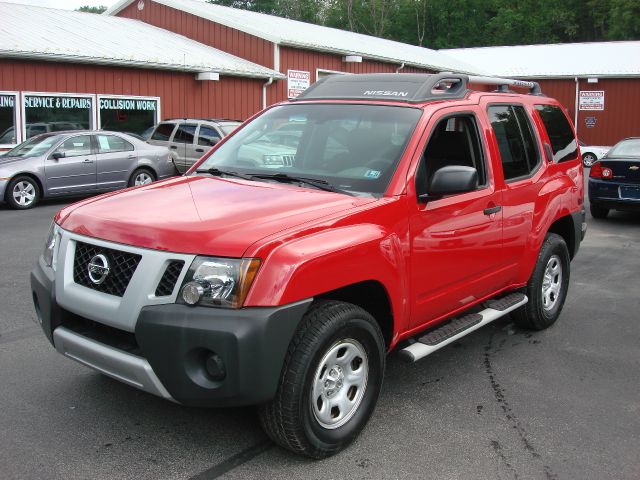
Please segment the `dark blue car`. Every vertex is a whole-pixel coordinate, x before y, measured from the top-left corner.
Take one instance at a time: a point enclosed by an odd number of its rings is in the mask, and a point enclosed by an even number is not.
[[[601,160],[594,163],[591,168],[588,185],[588,191],[591,215],[595,218],[604,218],[608,215],[609,210],[632,211],[640,212],[640,137],[625,139],[616,144]]]

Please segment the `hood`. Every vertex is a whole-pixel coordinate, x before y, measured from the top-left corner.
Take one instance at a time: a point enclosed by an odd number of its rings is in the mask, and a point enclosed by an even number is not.
[[[241,257],[248,247],[260,239],[286,229],[374,201],[373,198],[352,197],[341,194],[303,188],[287,184],[267,183],[212,177],[180,177],[86,200],[63,209],[55,219],[65,229],[83,235],[124,244],[179,253],[237,257]]]
[[[24,161],[28,161],[33,159],[37,157],[16,157],[0,156],[0,168],[13,164]]]

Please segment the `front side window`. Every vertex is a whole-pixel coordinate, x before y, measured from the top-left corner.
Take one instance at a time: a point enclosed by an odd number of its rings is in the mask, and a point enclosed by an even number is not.
[[[205,146],[214,146],[219,142],[221,138],[219,134],[216,130],[211,127],[206,126],[202,125],[200,128],[198,136],[198,145]]]
[[[571,126],[565,115],[559,107],[551,105],[536,105],[535,107],[545,127],[550,141],[554,159],[556,163],[577,159],[578,154],[577,143]]]
[[[175,123],[160,123],[151,136],[151,140],[164,141],[169,141],[175,127]]]
[[[155,99],[133,98],[103,98],[99,99],[98,103],[100,123],[101,129],[122,132],[141,134],[154,125],[155,125],[157,112],[159,108],[159,100]]]
[[[93,104],[93,99],[89,97],[53,95],[24,95],[24,104],[25,137],[29,138],[41,133],[74,130],[85,130],[91,128],[91,123]]]
[[[14,145],[18,143],[16,123],[16,116],[17,112],[16,105],[17,104],[16,95],[10,94],[4,94],[0,93],[0,145]]]
[[[66,140],[56,149],[54,153],[61,153],[66,158],[92,154],[91,153],[91,141],[89,135],[82,135],[73,137]]]
[[[509,180],[529,176],[540,163],[540,159],[534,138],[530,121],[524,107],[516,105],[498,105],[487,108],[500,153],[504,176],[505,180]]]
[[[98,153],[111,153],[127,151],[133,151],[134,149],[133,145],[119,136],[111,135],[98,135],[96,136],[98,147]]]
[[[197,125],[193,124],[180,124],[174,136],[173,141],[177,143],[193,144]]]
[[[364,105],[310,104],[280,106],[270,109],[236,133],[210,156],[198,169],[201,170],[214,167],[249,174],[272,175],[278,173],[324,181],[336,188],[354,193],[378,195],[385,191],[421,115],[421,110],[412,107]]]

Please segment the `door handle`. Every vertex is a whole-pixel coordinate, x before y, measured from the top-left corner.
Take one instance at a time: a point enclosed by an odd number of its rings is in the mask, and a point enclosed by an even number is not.
[[[484,209],[484,214],[487,215],[491,215],[500,212],[502,208],[502,206],[498,205],[497,206],[489,208]]]
[[[130,159],[134,159],[135,157],[135,155],[130,155],[126,158]]]
[[[201,148],[198,148],[194,150],[199,153],[203,153],[204,151],[205,150]]]
[[[173,150],[177,149],[177,146],[173,145],[168,148],[173,149],[175,149]]]
[[[83,163],[85,163],[89,164],[94,163],[93,160],[89,159],[85,159],[84,161],[83,159]]]

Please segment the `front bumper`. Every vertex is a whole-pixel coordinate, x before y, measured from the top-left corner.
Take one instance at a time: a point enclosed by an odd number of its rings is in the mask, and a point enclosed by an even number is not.
[[[56,303],[53,271],[40,261],[31,274],[31,286],[38,319],[47,337],[59,352],[70,358],[130,385],[156,395],[190,406],[236,406],[258,404],[268,401],[275,395],[287,348],[300,321],[311,303],[311,299],[284,306],[233,310],[171,304],[147,306],[141,309],[134,334],[85,319],[63,308]],[[214,381],[205,367],[205,361],[213,354],[217,355],[224,367],[225,377]]]

